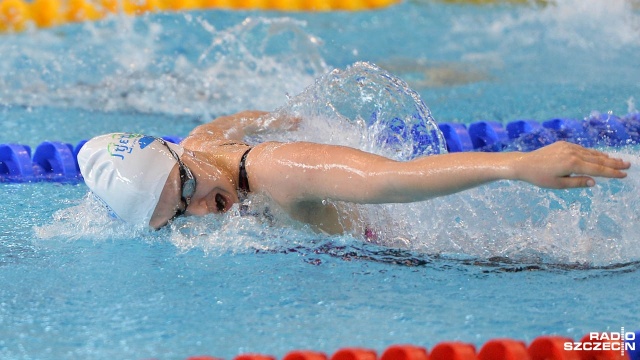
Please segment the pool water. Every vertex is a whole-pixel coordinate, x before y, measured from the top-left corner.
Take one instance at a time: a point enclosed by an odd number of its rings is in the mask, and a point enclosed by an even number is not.
[[[81,184],[0,184],[3,200],[0,233],[0,358],[5,359],[182,359],[199,353],[229,358],[241,353],[256,352],[280,356],[293,349],[311,349],[330,353],[344,346],[361,346],[381,350],[392,344],[409,343],[430,347],[443,340],[459,340],[479,345],[496,336],[530,340],[545,333],[579,338],[591,331],[631,329],[639,323],[634,286],[640,282],[638,147],[630,146],[604,149],[630,160],[634,166],[625,180],[600,180],[594,189],[551,192],[512,182],[501,182],[426,203],[357,208],[385,232],[376,245],[354,235],[323,236],[277,213],[272,217],[228,215],[184,219],[154,234],[109,221]],[[520,119],[584,118],[595,112],[621,114],[636,113],[640,89],[637,55],[640,48],[640,15],[637,2],[560,0],[548,6],[470,6],[411,0],[387,9],[354,13],[300,13],[220,11],[149,15],[137,18],[116,17],[99,22],[0,36],[0,143],[18,142],[34,147],[46,139],[74,143],[104,132],[127,131],[180,136],[214,116],[252,108],[313,113],[297,131],[283,138],[309,138],[385,151],[369,142],[356,122],[314,110],[331,95],[316,80],[335,68],[345,70],[360,60],[374,63],[401,79],[419,94],[436,121],[471,123],[478,120],[510,121]],[[251,204],[258,213],[270,204],[256,196]],[[381,96],[377,101],[390,108],[406,106]],[[344,94],[357,103],[358,93]]]

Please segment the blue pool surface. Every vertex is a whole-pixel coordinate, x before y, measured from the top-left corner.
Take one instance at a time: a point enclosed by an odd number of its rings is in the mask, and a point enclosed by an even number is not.
[[[345,346],[362,346],[380,351],[392,344],[408,343],[430,347],[444,340],[459,340],[479,345],[492,338],[507,337],[529,341],[542,334],[558,334],[578,339],[588,332],[637,328],[640,323],[635,286],[640,283],[638,146],[605,148],[633,163],[627,180],[600,180],[594,189],[549,192],[515,182],[500,182],[425,203],[360,208],[387,230],[380,244],[367,243],[361,237],[320,235],[281,216],[275,222],[234,214],[185,219],[154,234],[114,223],[101,213],[83,184],[0,184],[3,204],[0,225],[0,359],[182,359],[202,353],[230,359],[239,353],[256,352],[280,356],[295,348],[331,352]],[[297,100],[314,107],[313,97],[295,97],[333,68],[344,69],[359,61],[374,63],[403,80],[419,94],[438,122],[509,121],[523,119],[543,121],[559,117],[582,120],[595,112],[623,115],[636,112],[640,89],[637,54],[640,49],[640,14],[636,3],[564,0],[545,6],[468,6],[415,0],[377,11],[312,13],[213,11],[110,18],[104,21],[0,36],[0,143],[16,142],[34,147],[46,139],[74,143],[105,132],[126,131],[185,136],[189,130],[215,116],[251,108],[270,110],[291,108]],[[309,119],[295,136],[322,135],[328,141],[368,145],[348,123]],[[257,208],[265,199],[255,198]]]

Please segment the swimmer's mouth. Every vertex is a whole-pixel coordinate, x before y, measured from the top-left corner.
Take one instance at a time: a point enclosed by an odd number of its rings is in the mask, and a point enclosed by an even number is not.
[[[215,195],[215,202],[218,212],[225,212],[227,209],[227,204],[228,202],[226,198],[222,195],[218,193],[218,194]]]

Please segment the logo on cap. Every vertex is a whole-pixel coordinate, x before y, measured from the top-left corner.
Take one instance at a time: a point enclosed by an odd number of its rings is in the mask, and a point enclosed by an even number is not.
[[[140,149],[144,149],[146,147],[156,139],[150,136],[144,136],[140,134],[129,134],[125,133],[123,134],[114,134],[113,136],[114,142],[110,142],[107,146],[107,150],[111,156],[117,157],[124,161],[126,155],[131,153],[134,149],[135,143],[138,142],[140,146]]]

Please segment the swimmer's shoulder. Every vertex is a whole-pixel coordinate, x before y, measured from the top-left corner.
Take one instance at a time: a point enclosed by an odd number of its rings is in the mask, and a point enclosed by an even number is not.
[[[230,139],[220,136],[220,134],[211,134],[204,132],[199,132],[197,133],[192,133],[181,142],[181,146],[188,150],[197,151],[209,151],[215,148],[227,148],[240,146],[245,147],[250,146],[243,141]]]
[[[241,140],[231,139],[222,137],[218,134],[196,133],[192,133],[181,142],[181,145],[187,150],[205,152],[233,152],[252,147],[252,153],[257,153],[264,149],[277,147],[281,143],[269,141],[253,145]]]

